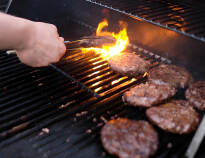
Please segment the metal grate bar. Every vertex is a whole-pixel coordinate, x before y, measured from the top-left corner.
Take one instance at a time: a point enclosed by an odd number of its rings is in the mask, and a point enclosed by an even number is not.
[[[0,56],[0,61],[1,59],[0,64],[10,63],[8,64],[16,62],[18,59],[17,60],[16,56],[10,56],[8,59],[6,56],[6,59],[5,56],[1,57]]]
[[[0,144],[1,147],[5,147],[5,146],[10,144],[18,140],[30,135],[35,132],[39,131],[40,130],[44,127],[54,123],[58,121],[62,120],[70,115],[66,114],[68,113],[64,113],[61,115],[52,119],[49,119],[49,116],[51,116],[55,114],[57,112],[52,112],[50,113],[46,113],[45,115],[38,117],[38,120],[43,122],[40,122],[42,123],[37,125],[39,126],[30,127],[29,129],[25,130],[17,135],[8,139]],[[88,98],[85,98],[85,101],[88,102]],[[56,104],[63,104],[63,102],[58,103]],[[43,119],[47,119],[46,121],[42,121]],[[82,109],[78,107],[78,111],[80,109]],[[73,111],[76,112],[76,109]],[[81,102],[82,103],[83,103],[82,99]],[[65,99],[64,101],[66,101]],[[77,101],[76,103],[78,103]]]
[[[50,103],[43,103],[45,106],[44,107],[40,109],[35,111],[34,113],[32,111],[30,115],[29,113],[27,116],[29,120],[29,115],[31,118],[35,118],[34,120],[38,119],[40,117],[36,117],[36,118],[31,115],[33,114],[34,115],[35,112],[38,116],[39,114],[40,113],[44,114],[43,110],[44,111],[48,111],[48,107]],[[56,96],[55,99],[58,99],[59,96]],[[29,123],[32,123],[33,122],[31,119]],[[76,92],[76,89],[72,90]],[[22,109],[24,110],[28,109],[26,108]],[[72,97],[70,94],[69,98]],[[62,96],[62,94],[58,94],[61,96]],[[27,108],[33,108],[31,107],[33,106],[29,107]],[[76,95],[78,94],[80,93],[76,93]],[[37,107],[36,105],[35,108]],[[41,111],[43,112],[39,112],[40,111]],[[70,90],[69,92],[71,92]],[[67,91],[66,93],[68,93]],[[58,108],[57,110],[59,110]],[[51,106],[50,107],[51,109]]]
[[[78,124],[70,129],[69,125],[71,122],[70,123],[68,122],[63,128],[65,131],[70,131],[72,134],[72,132],[76,133],[76,132],[80,134],[80,138],[79,136],[78,139],[73,142],[71,143],[73,144],[68,144],[66,145],[64,150],[67,150],[68,151],[71,146],[72,148],[72,145],[77,145],[79,142],[80,144],[82,139],[83,141],[83,142],[88,138],[88,134],[85,133],[86,129],[87,131],[86,127],[81,128],[80,127],[80,131],[79,129],[80,125],[82,127],[84,121],[84,123],[87,121],[93,122],[92,121],[92,119],[98,116],[100,117],[101,114],[105,112],[105,111],[111,109],[109,110],[114,109],[116,114],[118,112],[120,111],[116,110],[120,107],[118,105],[119,103],[120,102],[115,102],[112,106],[108,106],[108,107],[104,109],[102,105],[100,106],[102,107],[98,108],[94,111],[91,111],[91,113],[89,109],[89,113],[91,114],[95,114],[90,118],[86,119],[86,120],[81,122],[81,121],[77,121],[81,124]],[[54,147],[50,149],[49,150],[53,151],[49,154],[52,156],[53,156],[57,153],[59,153],[63,152],[58,150]],[[54,141],[56,140],[53,135]],[[97,128],[99,128],[103,125],[102,123],[102,125]],[[44,144],[40,144],[43,146],[44,146]],[[89,124],[92,126],[92,123]],[[62,137],[65,135],[61,135]],[[86,118],[85,115],[84,117]],[[68,134],[67,132],[65,133]],[[84,138],[87,137],[86,139]],[[64,143],[66,142],[61,142]],[[80,118],[78,119],[80,120]],[[94,130],[93,128],[92,130]],[[37,145],[36,147],[38,147]],[[96,113],[97,112],[99,113]],[[60,135],[59,136],[60,138]]]
[[[33,91],[35,92],[33,92],[28,95],[27,96],[25,92],[28,92],[28,88],[26,91],[19,94],[14,93],[15,98],[8,98],[12,101],[7,101],[7,100],[3,102],[6,102],[6,104],[1,103],[3,107],[7,107],[6,108],[5,110],[1,110],[0,115],[0,116],[2,115],[6,115],[4,114],[9,113],[16,110],[17,106],[12,106],[15,105],[13,104],[18,105],[17,103],[23,101],[21,100],[26,100],[26,99],[31,97],[34,96],[34,95],[39,93],[41,88],[37,86],[36,86],[32,88],[31,86],[30,90]],[[49,89],[49,93],[51,93],[58,90],[58,86],[61,86],[61,84],[65,84],[67,82],[63,81],[65,82],[59,82],[59,85],[55,85],[53,86],[52,87],[52,82],[48,82],[51,84],[51,86],[49,86],[48,91]],[[44,95],[48,95],[48,93],[44,93],[43,95],[42,98],[45,97]],[[31,101],[35,99],[33,98],[31,99],[29,100]],[[7,118],[9,117],[7,116],[6,116]],[[2,119],[1,117],[0,121]],[[70,86],[69,84],[68,86]],[[38,99],[40,99],[39,97]],[[20,105],[22,105],[21,103]],[[42,89],[43,91],[43,88]],[[16,99],[17,98],[19,99]]]

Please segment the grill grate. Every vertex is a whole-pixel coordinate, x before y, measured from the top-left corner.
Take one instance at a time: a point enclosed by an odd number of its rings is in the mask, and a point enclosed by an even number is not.
[[[0,128],[0,157],[11,158],[23,157],[30,158],[34,157],[45,158],[63,158],[72,157],[76,158],[113,157],[105,152],[100,141],[100,130],[106,121],[118,117],[126,117],[136,120],[147,119],[143,109],[130,107],[125,107],[121,98],[121,94],[130,87],[146,80],[141,76],[135,79],[119,75],[111,71],[107,63],[94,53],[81,54],[79,51],[70,51],[68,56],[59,63],[48,68],[40,68],[34,69],[21,64],[14,55],[0,54]],[[135,1],[127,0],[110,1],[106,0],[84,0],[86,1],[97,4],[128,15],[173,30],[200,40],[204,42],[204,15],[203,10],[196,9],[187,2],[180,1],[158,0],[139,0]],[[44,18],[51,23],[57,24],[61,35],[64,37],[69,37],[69,40],[92,34],[95,29],[95,24],[88,21],[80,20],[77,15],[76,18],[65,17],[68,13],[66,12],[59,15],[53,12],[55,7],[49,7],[55,15],[56,21],[53,18],[52,14],[48,14],[50,19]],[[153,158],[182,158],[192,138],[193,134],[180,136],[165,132],[155,127],[159,134],[160,143],[159,148],[156,154]],[[159,63],[170,63],[170,61],[133,44],[131,50],[147,60],[152,61],[153,66]],[[79,9],[74,8],[77,6],[82,7],[82,10],[87,8],[82,0],[78,2],[72,1],[58,4],[63,4],[63,8],[71,13],[81,16]],[[196,158],[204,158],[204,151],[201,147]],[[37,10],[42,7],[32,5],[33,9],[39,13],[40,17],[42,11]],[[25,17],[29,17],[28,13],[33,11],[25,9]],[[73,4],[70,9],[66,9],[69,3]],[[93,21],[97,22],[93,16]],[[37,17],[33,19],[39,20]],[[86,15],[88,18],[89,12]],[[82,16],[82,19],[87,19]],[[59,17],[64,16],[62,19]],[[204,141],[201,146],[205,143]],[[176,97],[181,98],[181,96]]]
[[[140,115],[136,116],[136,113],[145,113],[141,110],[137,110],[132,108],[124,108],[123,104],[119,97],[111,101],[106,104],[104,103],[99,106],[94,110],[89,108],[84,110],[89,110],[89,113],[87,115],[77,118],[77,121],[64,122],[61,130],[59,130],[57,125],[49,127],[52,132],[48,135],[36,136],[35,138],[31,138],[30,141],[34,144],[34,148],[43,154],[47,153],[45,157],[50,157],[54,158],[61,157],[103,157],[102,146],[101,148],[99,137],[99,132],[102,125],[103,125],[102,116],[107,119],[110,119],[110,116],[121,117],[129,117],[136,120],[141,119],[145,119],[145,115]],[[159,150],[156,157],[163,157],[163,155],[167,157],[172,156],[182,157],[183,151],[180,146],[184,144],[184,149],[185,149],[190,139],[186,136],[178,136],[169,134],[165,134],[159,130],[161,141]],[[167,145],[168,142],[172,142],[173,148],[169,149]],[[96,118],[97,122],[93,123],[93,118]],[[166,141],[161,137],[167,136]],[[91,133],[88,132],[88,129],[90,129]],[[111,157],[110,155],[106,155],[107,157]],[[70,124],[75,124],[71,127]],[[55,139],[57,135],[58,139]],[[74,136],[79,135],[76,137]]]
[[[34,69],[27,67],[19,62],[15,56],[2,54],[1,57],[0,65],[6,65],[11,67],[5,70],[4,66],[0,67],[0,73],[4,74],[0,79],[2,92],[0,95],[1,108],[0,115],[0,144],[1,148],[10,146],[23,139],[28,141],[34,151],[38,153],[43,157],[55,158],[74,157],[113,157],[105,152],[101,146],[99,133],[106,120],[118,117],[126,117],[137,120],[142,119],[146,119],[143,109],[129,107],[125,107],[121,100],[121,93],[133,85],[138,84],[145,80],[142,76],[138,78],[134,79],[127,77],[121,76],[112,72],[109,68],[106,62],[93,52],[85,54],[75,51],[71,51],[67,57],[62,60],[57,66],[76,80],[84,85],[89,89],[91,93],[80,87],[76,83],[50,68]],[[166,133],[156,127],[160,136],[160,145],[156,157],[175,157],[173,156],[181,157],[190,141],[190,135],[184,136],[179,136]],[[153,66],[161,62],[169,63],[170,61],[160,57],[148,51],[136,46],[132,46],[133,50],[139,55],[147,60],[152,61]],[[42,128],[49,128],[49,133],[42,132]],[[94,97],[92,91],[98,94],[100,98]],[[101,87],[100,91],[95,91]],[[171,143],[172,148],[169,147]]]
[[[78,158],[95,157],[113,157],[107,154],[101,146],[99,133],[106,120],[117,117],[126,117],[137,120],[142,119],[146,119],[143,109],[129,107],[125,107],[121,98],[121,94],[131,86],[144,82],[142,75],[135,79],[119,75],[111,71],[106,62],[93,52],[83,54],[77,51],[70,51],[68,56],[63,59],[60,63],[56,65],[62,71],[70,76],[69,78],[56,71],[52,68],[38,68],[34,69],[21,64],[14,55],[7,55],[3,53],[0,54],[0,123],[0,157],[36,157],[31,152],[29,156],[23,156],[19,149],[18,143],[23,140],[28,143],[21,145],[23,151],[27,153],[27,148],[40,155],[39,157],[59,158],[72,157]],[[156,127],[159,134],[160,142],[159,149],[154,157],[160,158],[165,157],[182,157],[193,135],[180,136],[166,133]],[[159,63],[170,63],[170,61],[144,49],[135,45],[132,45],[131,51],[152,62],[153,66]],[[49,133],[43,132],[42,128],[49,128]],[[16,149],[14,153],[10,152],[12,149]],[[95,97],[95,93],[100,97]],[[1,155],[7,153],[3,156]]]
[[[119,76],[121,75],[115,73],[109,68],[108,63],[104,60],[98,55],[93,52],[83,54],[79,51],[70,51],[72,52],[68,52],[69,56],[65,57],[62,62],[57,64],[57,68],[58,67],[63,70],[78,81],[84,85],[89,89],[95,93],[102,97],[106,97],[112,94],[115,94],[119,92],[122,93],[128,87],[139,82],[139,80],[143,78],[144,77],[140,76],[137,78],[132,78],[125,76]],[[160,62],[170,63],[169,59],[162,58],[148,51],[134,45],[132,45],[132,51],[136,52],[136,54],[151,62],[153,67],[154,66],[156,65]]]
[[[136,17],[155,24],[187,35],[205,42],[205,21],[204,23],[205,14],[204,9],[194,5],[194,4],[182,1],[157,0],[136,0],[138,1],[128,0],[130,1],[125,0],[115,1],[115,2],[107,0],[86,0],[86,1],[100,5],[110,9],[112,9],[134,17]]]
[[[1,89],[2,91],[0,100],[1,104],[0,109],[0,123],[1,121],[0,130],[0,140],[2,141],[16,133],[30,126],[32,127],[44,117],[49,116],[49,114],[56,113],[63,110],[58,109],[56,112],[56,107],[66,102],[70,102],[75,99],[76,104],[83,99],[87,99],[91,95],[87,93],[87,91],[81,89],[66,78],[51,70],[47,68],[39,70],[40,69],[33,69],[29,68],[18,62],[12,66],[6,71],[4,68],[0,69],[0,73],[4,74],[8,74],[1,76]],[[76,98],[77,95],[83,95],[80,99]],[[18,71],[18,68],[22,70],[23,74],[21,75],[22,72]],[[8,59],[4,54],[2,58]],[[8,65],[12,64],[13,61],[9,62],[8,61]],[[11,57],[15,59],[13,60],[17,60],[16,57]],[[73,94],[68,96],[67,94]],[[21,126],[23,124],[26,126]],[[0,61],[0,65],[2,64]],[[16,68],[12,67],[16,66]]]

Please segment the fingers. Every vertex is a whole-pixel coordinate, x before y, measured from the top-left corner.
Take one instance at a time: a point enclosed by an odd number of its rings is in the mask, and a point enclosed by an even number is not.
[[[61,42],[59,46],[59,58],[60,58],[64,55],[66,51],[66,47],[64,43],[65,42]]]
[[[57,50],[51,54],[50,55],[52,56],[49,56],[53,59],[51,59],[51,63],[57,63],[65,53],[66,51],[66,47],[64,43],[64,38],[60,37],[59,38],[59,39],[57,43]]]
[[[51,63],[55,63],[59,61],[66,51],[66,47],[64,43],[64,39],[63,37],[59,37],[58,31],[55,25],[37,22],[38,23],[34,23],[33,32],[34,32],[32,38],[29,38],[29,42],[27,42],[23,48],[23,49],[17,51],[17,54],[19,58],[23,63],[33,67],[47,66]]]
[[[64,43],[64,38],[63,37],[59,37],[60,42],[59,47],[60,57],[62,57],[66,51],[66,47]]]
[[[62,57],[66,50],[66,47],[64,43],[64,38],[63,37],[59,37],[58,31],[56,26],[52,24],[49,24],[50,26],[56,34],[58,39],[59,39],[60,43],[59,41],[59,47],[58,45],[59,51],[59,56]]]
[[[56,26],[52,24],[49,24],[50,28],[54,30],[53,31],[57,33],[58,35],[58,31]]]
[[[64,38],[63,37],[59,37],[59,40],[64,43]]]
[[[50,65],[49,64],[49,63],[46,59],[45,61],[45,57],[41,58],[35,58],[35,56],[33,57],[31,57],[33,53],[34,52],[32,52],[28,50],[24,50],[22,51],[18,51],[16,52],[18,57],[22,63],[23,63],[32,67],[42,67]]]

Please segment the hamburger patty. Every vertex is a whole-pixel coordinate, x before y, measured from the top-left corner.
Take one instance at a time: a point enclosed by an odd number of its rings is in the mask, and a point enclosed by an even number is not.
[[[110,154],[112,154],[116,155],[121,158],[147,158],[155,153],[157,149],[158,143],[158,137],[157,133],[150,124],[146,121],[137,121],[131,120],[124,118],[117,118],[119,119],[111,120],[105,124],[107,125],[102,128],[101,133],[101,140],[104,147]]]
[[[187,104],[189,103],[183,100],[172,100],[172,101],[157,107],[152,107],[146,110],[146,114],[150,121],[152,122],[162,129],[169,132],[179,134],[186,134],[191,132],[195,130],[199,124],[200,122],[200,117],[198,113],[190,106]]]
[[[201,110],[205,110],[205,81],[198,81],[194,83],[190,85],[190,86],[186,91],[185,96],[186,94],[186,98],[190,103],[192,105],[198,109]]]
[[[137,55],[129,52],[130,53],[122,53],[112,56],[108,59],[108,63],[110,67],[113,71],[117,72],[123,75],[134,77],[139,76],[137,75],[143,74],[149,70],[150,66],[150,62],[143,59]]]
[[[115,40],[113,37],[107,36],[86,36],[82,38],[83,40],[79,42],[79,44],[82,48],[83,46],[85,47],[95,47],[99,46],[100,47],[105,44],[112,44],[116,41]]]
[[[102,47],[102,45],[114,44],[115,40],[113,37],[105,36],[84,36],[86,37],[82,37],[81,40],[77,40],[72,42],[72,40],[69,44],[69,41],[66,45],[70,48],[74,48],[87,47]]]
[[[156,84],[168,84],[176,88],[184,88],[188,86],[189,84],[193,82],[193,78],[191,74],[186,70],[183,68],[173,65],[162,64],[158,66],[151,69],[148,75],[148,80]]]
[[[175,95],[176,91],[176,89],[169,85],[159,85],[152,83],[146,82],[148,83],[138,85],[132,88],[128,91],[123,94],[122,98],[124,102],[134,106],[149,107],[153,105],[158,104],[167,99]]]

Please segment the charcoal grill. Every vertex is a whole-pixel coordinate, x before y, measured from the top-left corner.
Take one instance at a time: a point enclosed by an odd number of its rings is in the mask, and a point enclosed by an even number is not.
[[[112,118],[125,117],[137,120],[146,119],[144,109],[129,107],[125,107],[121,99],[121,94],[129,88],[137,84],[144,82],[147,78],[140,76],[134,79],[114,73],[109,68],[107,62],[94,53],[81,54],[79,51],[69,51],[69,55],[57,64],[44,68],[31,68],[20,63],[15,55],[8,55],[2,51],[0,55],[0,85],[1,89],[0,100],[0,156],[6,158],[34,158],[32,157],[49,158],[87,158],[113,157],[104,151],[100,142],[100,130],[106,121]],[[83,36],[90,35],[94,33],[98,23],[106,16],[111,23],[110,30],[115,30],[119,20],[127,21],[128,25],[128,32],[131,42],[131,50],[146,59],[151,61],[152,66],[162,63],[171,63],[186,67],[192,73],[196,79],[205,79],[205,52],[205,35],[203,2],[158,0],[132,1],[120,0],[116,1],[102,0],[63,0],[59,1],[55,0],[50,1],[46,0],[42,1],[38,0],[15,0],[11,5],[8,13],[33,20],[49,22],[57,25],[61,35],[67,40],[73,40],[78,39]],[[193,134],[180,136],[165,132],[155,127],[159,134],[159,149],[153,157],[160,158],[183,158],[186,150],[192,139]],[[205,156],[203,149],[205,142],[204,140],[196,155],[197,158],[201,158]],[[183,99],[183,95],[180,94],[175,97]]]

